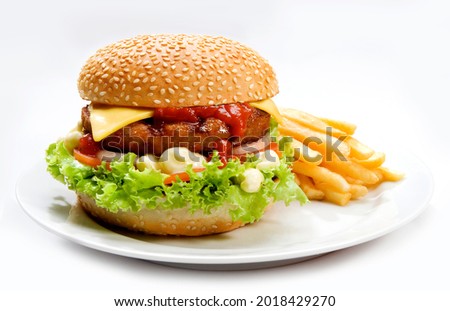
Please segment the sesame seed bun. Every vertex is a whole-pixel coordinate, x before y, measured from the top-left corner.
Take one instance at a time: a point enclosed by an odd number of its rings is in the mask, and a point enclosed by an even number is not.
[[[229,210],[235,207],[231,205],[226,205],[212,211],[211,214],[206,215],[201,211],[197,211],[193,213],[189,212],[188,207],[172,210],[166,210],[158,208],[151,209],[143,208],[139,212],[125,211],[111,212],[97,205],[93,199],[85,194],[78,194],[78,204],[93,217],[107,223],[134,231],[150,234],[165,235],[199,236],[227,232],[239,228],[245,224],[241,222],[232,220],[229,214]]]
[[[197,35],[180,35],[161,34],[157,35],[143,35],[113,43],[97,51],[86,63],[80,73],[78,84],[80,96],[89,101],[113,105],[148,107],[152,108],[167,107],[205,106],[234,103],[252,102],[270,98],[278,93],[278,84],[272,68],[266,60],[253,50],[235,41],[220,37]]]

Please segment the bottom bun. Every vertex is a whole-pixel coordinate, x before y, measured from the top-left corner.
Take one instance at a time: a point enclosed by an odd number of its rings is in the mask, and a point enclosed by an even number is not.
[[[95,218],[110,224],[134,231],[150,234],[163,235],[194,236],[199,236],[220,233],[230,231],[245,225],[245,224],[239,221],[233,221],[229,213],[235,206],[229,204],[211,211],[211,214],[205,214],[200,210],[193,213],[189,212],[188,207],[170,210],[154,209],[142,208],[139,212],[126,211],[110,212],[96,204],[95,200],[83,193],[78,193],[78,204],[88,213]]]

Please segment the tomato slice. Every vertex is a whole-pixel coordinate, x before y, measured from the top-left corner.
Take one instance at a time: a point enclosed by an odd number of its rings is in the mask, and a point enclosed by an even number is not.
[[[95,157],[97,153],[101,150],[100,143],[95,141],[91,133],[87,133],[80,138],[78,149],[82,154],[87,155],[93,157]]]
[[[173,183],[179,179],[185,182],[188,182],[190,179],[190,177],[188,173],[186,172],[179,172],[181,173],[176,173],[172,174],[164,180],[164,184],[169,185]],[[205,170],[205,168],[193,168],[193,171],[196,172],[201,172]]]
[[[96,167],[100,165],[101,164],[101,160],[96,157],[90,156],[92,155],[87,155],[83,153],[79,150],[78,149],[74,149],[74,158],[81,163],[92,167]]]

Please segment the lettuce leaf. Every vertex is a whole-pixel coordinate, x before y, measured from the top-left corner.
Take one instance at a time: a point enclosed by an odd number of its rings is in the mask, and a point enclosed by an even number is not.
[[[273,201],[284,201],[286,205],[296,200],[303,204],[308,199],[294,181],[294,178],[286,161],[282,158],[279,166],[262,172],[264,176],[264,181],[260,190],[256,193],[247,193],[240,188],[239,181],[243,172],[248,168],[255,168],[258,161],[252,160],[242,163],[237,160],[229,161],[225,168],[219,168],[222,164],[216,153],[210,162],[205,163],[205,170],[199,173],[193,171],[191,167],[186,170],[190,177],[190,182],[185,182],[179,179],[171,185],[165,185],[164,181],[169,175],[153,170],[138,171],[133,164],[137,156],[133,153],[128,153],[120,160],[111,162],[107,170],[105,161],[97,169],[80,163],[66,150],[61,140],[50,145],[46,152],[46,159],[48,166],[48,171],[54,178],[63,183],[70,189],[80,193],[84,193],[95,199],[96,204],[112,212],[123,210],[137,211],[143,208],[151,208],[175,209],[189,206],[192,212],[202,210],[206,215],[213,209],[228,203],[237,207],[230,211],[232,218],[247,223],[253,222],[261,218],[267,205]]]

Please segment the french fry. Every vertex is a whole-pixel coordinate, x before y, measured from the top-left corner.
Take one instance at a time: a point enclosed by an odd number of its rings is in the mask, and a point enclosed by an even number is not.
[[[351,199],[358,199],[366,195],[367,195],[368,191],[367,187],[366,187],[362,185],[350,184],[350,187]]]
[[[331,171],[324,167],[318,166],[313,165],[299,161],[295,161],[293,165],[292,169],[295,173],[305,175],[310,177],[314,180],[316,184],[319,183],[324,183],[328,184],[332,187],[338,191],[343,192],[347,192],[350,190],[350,186],[346,180],[340,175]]]
[[[381,171],[376,168],[375,169],[371,169],[372,172],[376,175],[377,175],[377,176],[379,180],[377,183],[369,185],[365,185],[371,188],[373,188],[377,186],[383,182],[384,180],[385,182],[384,177]]]
[[[369,158],[370,157],[374,154],[374,150],[363,144],[353,137],[351,136],[347,136],[344,140],[350,148],[350,156],[357,159],[364,160]]]
[[[289,108],[281,109],[281,113],[283,117],[292,121],[296,123],[304,126],[316,131],[326,134],[330,134],[333,136],[338,138],[342,136],[346,136],[347,133],[337,128],[334,128],[325,122],[314,116],[305,112]]]
[[[316,188],[313,183],[310,177],[303,175],[299,174],[295,174],[295,178],[297,183],[302,189],[309,200],[322,200],[324,197],[324,192]]]
[[[376,169],[376,170],[382,174],[384,182],[385,181],[398,181],[404,178],[404,173],[400,172],[384,167],[380,167]]]
[[[296,123],[288,119],[284,119],[283,124],[278,127],[280,133],[284,136],[290,136],[298,140],[310,148],[319,152],[324,156],[331,154],[334,150],[327,150],[327,145],[330,144],[336,146],[337,151],[339,151],[344,157],[348,157],[350,154],[350,148],[346,142],[338,142],[336,138],[310,129],[306,127]]]
[[[350,161],[343,161],[335,159],[334,161],[323,161],[321,165],[326,168],[336,173],[353,178],[357,180],[360,180],[369,185],[377,183],[379,180],[377,174],[370,170],[357,163]]]
[[[356,158],[350,159],[353,161],[369,169],[377,168],[383,164],[385,160],[385,154],[381,152],[375,152],[369,158],[362,160]]]
[[[319,119],[336,129],[337,129],[349,135],[353,135],[357,127],[356,125],[345,121],[332,119],[320,117]]]
[[[316,183],[316,187],[324,192],[324,195],[326,200],[338,205],[343,206],[347,204],[350,200],[352,196],[350,192],[339,192],[330,188],[328,184],[326,183]]]
[[[351,184],[360,185],[364,185],[364,182],[361,180],[357,179],[347,176],[343,176],[348,183]],[[381,178],[383,177],[378,177]]]

